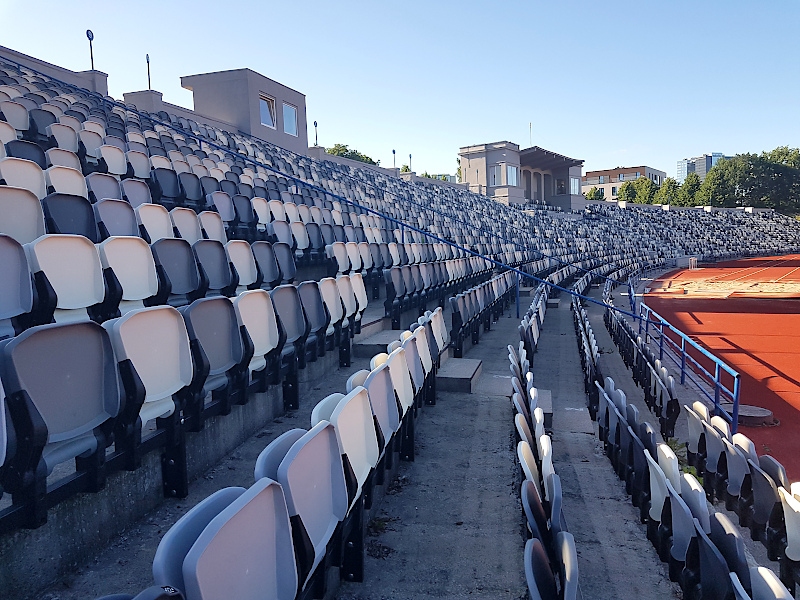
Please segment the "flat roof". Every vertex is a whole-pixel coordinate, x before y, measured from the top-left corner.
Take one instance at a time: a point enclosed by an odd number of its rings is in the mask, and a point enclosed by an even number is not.
[[[554,168],[567,167],[582,166],[584,162],[582,159],[574,159],[536,146],[520,150],[520,165],[545,170],[549,170]]]

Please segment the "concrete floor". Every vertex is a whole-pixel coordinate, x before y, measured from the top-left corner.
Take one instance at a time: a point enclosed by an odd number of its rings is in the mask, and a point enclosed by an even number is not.
[[[342,600],[376,600],[386,598],[528,598],[523,567],[523,517],[519,500],[520,475],[516,460],[511,391],[506,345],[518,343],[516,307],[512,307],[475,346],[465,345],[465,358],[481,360],[483,364],[472,394],[440,392],[436,406],[424,407],[417,428],[416,462],[400,464],[395,477],[386,487],[370,522],[364,583],[342,583],[337,595]],[[554,465],[562,481],[565,517],[577,544],[580,585],[584,599],[680,598],[679,588],[668,580],[666,569],[647,540],[645,529],[597,440],[595,424],[589,419],[568,297],[558,307],[548,309],[539,346],[532,364],[537,387],[552,390]],[[332,371],[314,389],[317,396],[303,400],[300,410],[276,420],[191,485],[189,499],[167,501],[88,564],[77,566],[72,576],[35,597],[45,600],[82,600],[114,592],[136,592],[151,584],[150,565],[157,545],[167,528],[195,503],[223,486],[252,484],[252,467],[259,452],[274,438],[293,426],[307,428],[312,406],[331,391],[343,391],[348,375],[367,366],[368,358],[354,358],[352,368]],[[634,385],[602,323],[602,308],[589,304],[587,308],[602,354],[603,368],[650,421],[641,390]],[[776,569],[777,565],[766,562],[760,544],[747,544],[755,560]],[[520,310],[525,311],[530,298],[522,297]]]

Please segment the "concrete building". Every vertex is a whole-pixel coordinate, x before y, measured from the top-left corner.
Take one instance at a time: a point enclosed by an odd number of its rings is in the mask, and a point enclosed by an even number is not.
[[[653,181],[656,185],[660,186],[666,178],[666,173],[648,166],[638,166],[636,167],[619,167],[611,169],[587,172],[582,181],[581,188],[584,195],[595,186],[601,192],[606,200],[615,200],[620,186],[626,181],[634,181],[643,176]]]
[[[677,163],[677,175],[676,180],[681,184],[684,182],[688,173],[695,172],[699,177],[701,181],[704,181],[707,172],[720,160],[733,158],[730,156],[726,156],[721,153],[715,152],[716,153],[707,154],[697,157],[680,159]]]
[[[581,193],[580,184],[583,161],[567,157],[536,146],[521,150],[519,145],[506,141],[474,145],[460,148],[459,153],[461,164],[462,180],[471,191],[487,195],[502,203],[522,205],[529,204],[546,204],[566,211],[583,209],[585,201]]]

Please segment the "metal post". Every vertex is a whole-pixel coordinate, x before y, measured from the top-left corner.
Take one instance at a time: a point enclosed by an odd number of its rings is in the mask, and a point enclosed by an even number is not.
[[[519,272],[517,272],[516,293],[516,316],[518,320],[520,317],[520,288],[519,290],[520,282],[520,277]]]
[[[94,36],[92,31],[87,29],[86,34],[90,44],[90,54],[91,66],[91,70],[94,71],[93,50],[93,42]]]
[[[660,359],[663,363],[663,356],[664,334],[664,323],[662,320],[660,323],[660,327],[659,350],[660,350],[659,357],[659,361]]]
[[[315,146],[318,146],[318,139],[317,122],[315,119],[314,123],[315,133]]]
[[[720,374],[720,367],[719,363],[716,363],[715,368],[715,376],[714,380],[715,386],[715,395],[714,400],[715,410],[715,414],[718,415],[720,414],[719,400],[720,392],[720,380],[719,382]]]
[[[151,80],[150,67],[150,63],[149,54],[146,54],[147,69],[148,85],[148,90],[151,90]]]
[[[686,372],[686,359],[685,338],[681,336],[681,380],[680,382],[682,385],[685,384]]]
[[[732,434],[736,434],[738,427],[739,404],[740,386],[740,377],[737,375],[734,379],[734,390],[732,421]]]

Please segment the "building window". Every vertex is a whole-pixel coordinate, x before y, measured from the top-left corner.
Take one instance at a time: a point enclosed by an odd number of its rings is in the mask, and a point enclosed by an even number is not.
[[[567,191],[566,186],[566,180],[564,179],[557,179],[556,184],[556,195],[566,195]]]
[[[602,176],[599,176],[599,183],[602,184],[604,183],[604,176],[600,175]]]
[[[500,185],[501,171],[500,165],[494,165],[489,167],[488,174],[488,186],[492,187]]]
[[[598,188],[598,190],[600,194],[601,197],[604,197],[604,192],[605,188]]]
[[[636,172],[636,178],[638,179],[641,175],[641,173],[640,172]]]
[[[260,96],[260,116],[262,125],[272,128],[275,128],[275,103],[274,99],[262,94]]]
[[[616,196],[617,194],[617,187],[612,187],[612,197]]]
[[[290,135],[296,136],[298,135],[297,126],[297,111],[296,107],[283,103],[283,110],[284,132]]]
[[[575,195],[580,195],[580,179],[575,177],[570,177],[570,194]]]
[[[514,166],[507,166],[507,185],[512,186],[518,186],[518,167]]]

